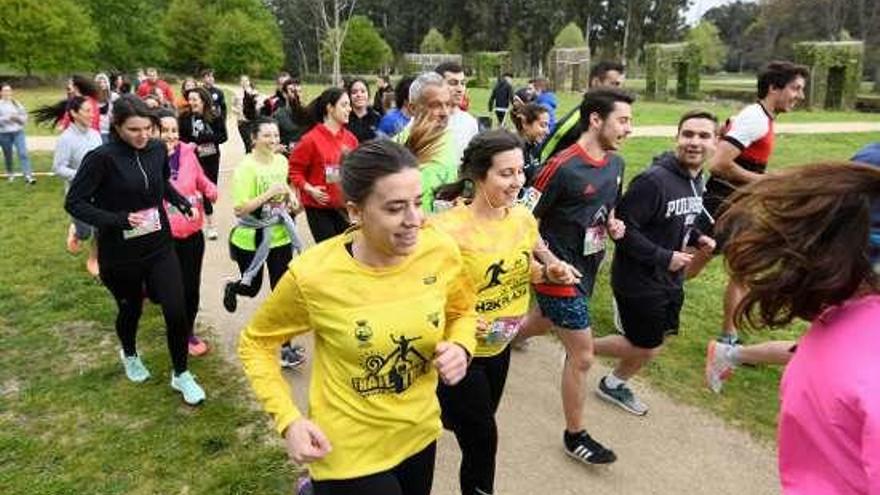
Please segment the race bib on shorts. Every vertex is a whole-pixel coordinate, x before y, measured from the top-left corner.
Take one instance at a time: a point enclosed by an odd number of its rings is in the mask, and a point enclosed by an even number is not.
[[[589,256],[604,251],[606,246],[607,238],[607,231],[604,225],[587,228],[584,238],[584,245],[583,256]]]
[[[161,229],[161,222],[158,208],[155,207],[135,212],[144,216],[146,221],[140,225],[131,229],[123,230],[123,238],[127,240],[156,232]]]

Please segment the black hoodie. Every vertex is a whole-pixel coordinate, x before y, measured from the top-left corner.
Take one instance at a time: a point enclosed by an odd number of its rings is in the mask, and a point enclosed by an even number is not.
[[[190,204],[169,184],[170,170],[166,146],[158,140],[150,140],[145,148],[137,150],[114,136],[110,142],[95,149],[85,156],[66,197],[65,208],[72,216],[96,228],[99,248],[98,253],[99,264],[102,268],[132,262],[144,261],[171,248],[170,227],[162,200],[166,199],[173,205],[184,212],[190,211]],[[133,228],[128,221],[129,213],[152,208],[158,208],[161,228],[155,232],[125,239],[122,231]]]
[[[655,158],[651,166],[633,179],[617,207],[616,216],[625,222],[626,228],[624,237],[617,241],[612,267],[612,286],[614,291],[628,296],[651,295],[682,290],[684,271],[670,272],[668,267],[673,251],[683,251],[685,246],[694,245],[701,234],[694,226],[694,221],[703,209],[702,196],[703,189],[702,172],[695,178],[682,166],[672,152],[667,152]]]

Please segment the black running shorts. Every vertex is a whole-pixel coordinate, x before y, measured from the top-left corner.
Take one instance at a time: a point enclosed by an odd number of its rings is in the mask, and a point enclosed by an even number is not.
[[[646,349],[656,348],[663,344],[664,338],[668,335],[673,335],[678,332],[680,311],[682,307],[684,296],[683,291],[679,290],[647,296],[628,296],[615,292],[614,296],[621,325],[621,331],[626,338],[633,346]]]

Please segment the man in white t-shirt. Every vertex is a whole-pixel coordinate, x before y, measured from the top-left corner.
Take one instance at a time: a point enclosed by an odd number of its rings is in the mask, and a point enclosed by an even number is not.
[[[455,62],[443,62],[435,68],[435,72],[441,75],[449,86],[452,106],[452,111],[449,117],[448,126],[453,135],[456,149],[456,156],[460,158],[470,141],[478,132],[478,124],[476,118],[460,108],[466,89],[466,80],[462,66]]]

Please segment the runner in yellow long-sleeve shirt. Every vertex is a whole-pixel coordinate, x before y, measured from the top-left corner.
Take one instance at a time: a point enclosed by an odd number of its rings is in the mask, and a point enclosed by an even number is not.
[[[431,218],[430,222],[451,235],[460,247],[467,272],[477,292],[476,310],[479,316],[477,347],[466,377],[454,386],[443,384],[438,389],[444,425],[455,433],[461,450],[460,485],[462,495],[494,494],[495,461],[498,441],[495,414],[502,396],[510,361],[509,346],[529,308],[530,282],[574,283],[579,275],[574,268],[559,261],[540,241],[537,222],[528,209],[515,203],[525,181],[524,162],[521,139],[506,130],[492,130],[474,137],[465,151],[458,182],[439,188],[438,198],[447,201],[462,199],[466,202]]]
[[[450,385],[462,380],[475,345],[475,290],[463,270],[462,258],[453,239],[429,226],[422,227],[420,177],[414,156],[399,145],[386,141],[366,143],[350,154],[342,165],[342,185],[351,219],[356,221],[357,228],[308,250],[296,260],[240,337],[239,355],[255,391],[286,440],[288,452],[295,462],[308,462],[315,494],[430,494],[434,463],[435,443],[441,432],[439,405],[435,393],[438,377]],[[296,407],[274,359],[281,345],[292,337],[309,331],[315,331],[315,353],[307,416]]]

